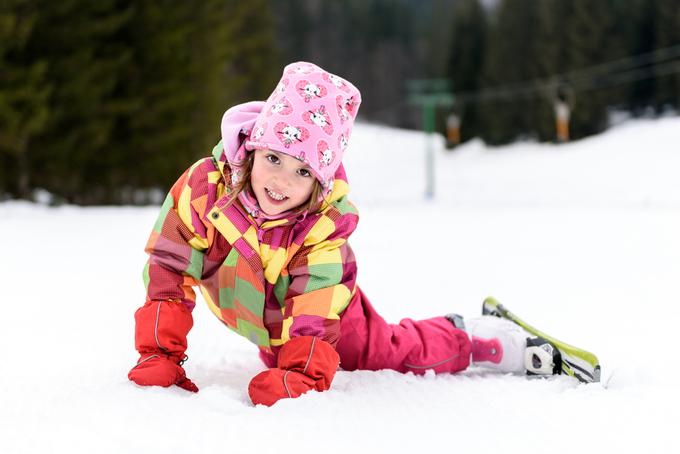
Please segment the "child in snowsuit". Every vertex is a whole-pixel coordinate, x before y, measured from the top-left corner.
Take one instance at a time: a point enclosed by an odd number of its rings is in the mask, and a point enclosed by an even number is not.
[[[346,370],[385,369],[422,374],[428,370],[449,374],[468,368],[474,346],[460,319],[442,316],[420,321],[404,319],[397,325],[385,323],[357,284],[357,266],[348,239],[358,224],[358,211],[347,198],[349,188],[342,162],[361,100],[360,92],[351,83],[310,63],[300,62],[286,66],[279,84],[266,102],[251,102],[233,107],[224,114],[221,127],[222,141],[213,149],[212,156],[197,161],[180,177],[168,194],[146,246],[149,257],[144,273],[147,290],[146,303],[136,311],[135,344],[141,356],[128,378],[140,385],[178,386],[191,391],[199,391],[182,370],[195,300],[193,287],[198,286],[213,313],[227,326],[256,344],[268,369],[253,378],[247,388],[253,404],[271,405],[281,398],[296,397],[311,390],[328,391],[338,366]],[[477,358],[508,370],[523,369],[511,355],[510,344],[505,345],[505,359],[495,350],[485,351],[479,338],[475,349]]]

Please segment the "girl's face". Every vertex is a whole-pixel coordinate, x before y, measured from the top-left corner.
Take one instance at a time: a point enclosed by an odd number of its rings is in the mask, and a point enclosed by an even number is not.
[[[308,201],[314,186],[315,178],[308,166],[287,154],[269,150],[255,150],[250,182],[255,196],[262,210],[269,215],[276,215],[299,206]]]

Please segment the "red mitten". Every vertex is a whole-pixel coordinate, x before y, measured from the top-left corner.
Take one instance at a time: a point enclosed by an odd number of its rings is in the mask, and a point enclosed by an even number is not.
[[[184,353],[187,348],[187,335],[193,325],[193,321],[191,313],[182,302],[168,301],[148,301],[135,312],[135,347],[142,356],[161,352],[178,363],[184,358]]]
[[[193,324],[191,313],[182,303],[173,301],[147,301],[144,306],[138,309],[135,314],[135,346],[141,355],[140,360],[128,375],[129,379],[140,385],[170,386],[174,384],[190,391],[197,392],[198,388],[187,378],[181,364],[184,360],[187,346],[187,335]]]
[[[184,369],[178,364],[161,355],[156,354],[139,361],[137,365],[129,372],[128,378],[141,386],[160,386],[167,387],[175,385],[192,392],[198,392],[198,387],[190,380],[186,376]]]
[[[311,390],[324,391],[329,389],[333,378],[339,364],[339,356],[333,347],[328,343],[318,338],[311,336],[304,336],[295,338],[284,344],[279,353],[277,367],[263,372],[254,377],[251,381],[248,389],[251,400],[255,405],[260,404],[271,406],[281,398],[294,398]]]

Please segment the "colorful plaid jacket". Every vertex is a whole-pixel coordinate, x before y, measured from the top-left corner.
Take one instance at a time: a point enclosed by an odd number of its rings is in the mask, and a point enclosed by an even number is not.
[[[319,213],[296,219],[283,219],[264,222],[259,228],[238,202],[227,207],[228,196],[225,181],[231,181],[221,142],[214,148],[212,157],[201,159],[189,168],[174,185],[163,204],[146,247],[149,259],[143,272],[148,300],[181,300],[191,311],[195,304],[194,286],[198,286],[213,313],[228,326],[266,351],[276,350],[291,338],[304,335],[317,336],[335,346],[339,338],[340,315],[355,295],[356,285],[356,267],[354,255],[347,241],[358,223],[358,213],[347,197],[349,186],[342,166],[337,170],[333,191]]]

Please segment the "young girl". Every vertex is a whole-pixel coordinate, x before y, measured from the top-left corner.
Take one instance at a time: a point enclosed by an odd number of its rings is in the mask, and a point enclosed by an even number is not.
[[[199,391],[182,370],[195,301],[194,286],[198,286],[213,313],[227,326],[256,344],[268,369],[251,379],[248,391],[253,404],[273,405],[278,399],[296,397],[311,390],[328,391],[337,368],[378,370],[385,369],[422,374],[429,369],[441,374],[466,370],[471,360],[506,371],[525,372],[523,358],[527,334],[512,323],[491,316],[468,321],[469,336],[460,317],[437,317],[420,321],[404,319],[398,325],[388,324],[381,318],[357,284],[357,267],[348,239],[357,226],[358,213],[347,197],[349,188],[342,162],[361,100],[360,91],[349,82],[308,62],[288,64],[276,89],[266,102],[251,102],[228,109],[222,120],[222,140],[213,150],[212,156],[199,160],[180,177],[165,200],[146,247],[149,258],[144,274],[147,291],[146,303],[136,311],[135,344],[141,356],[128,378],[140,385],[179,386],[190,391]]]

